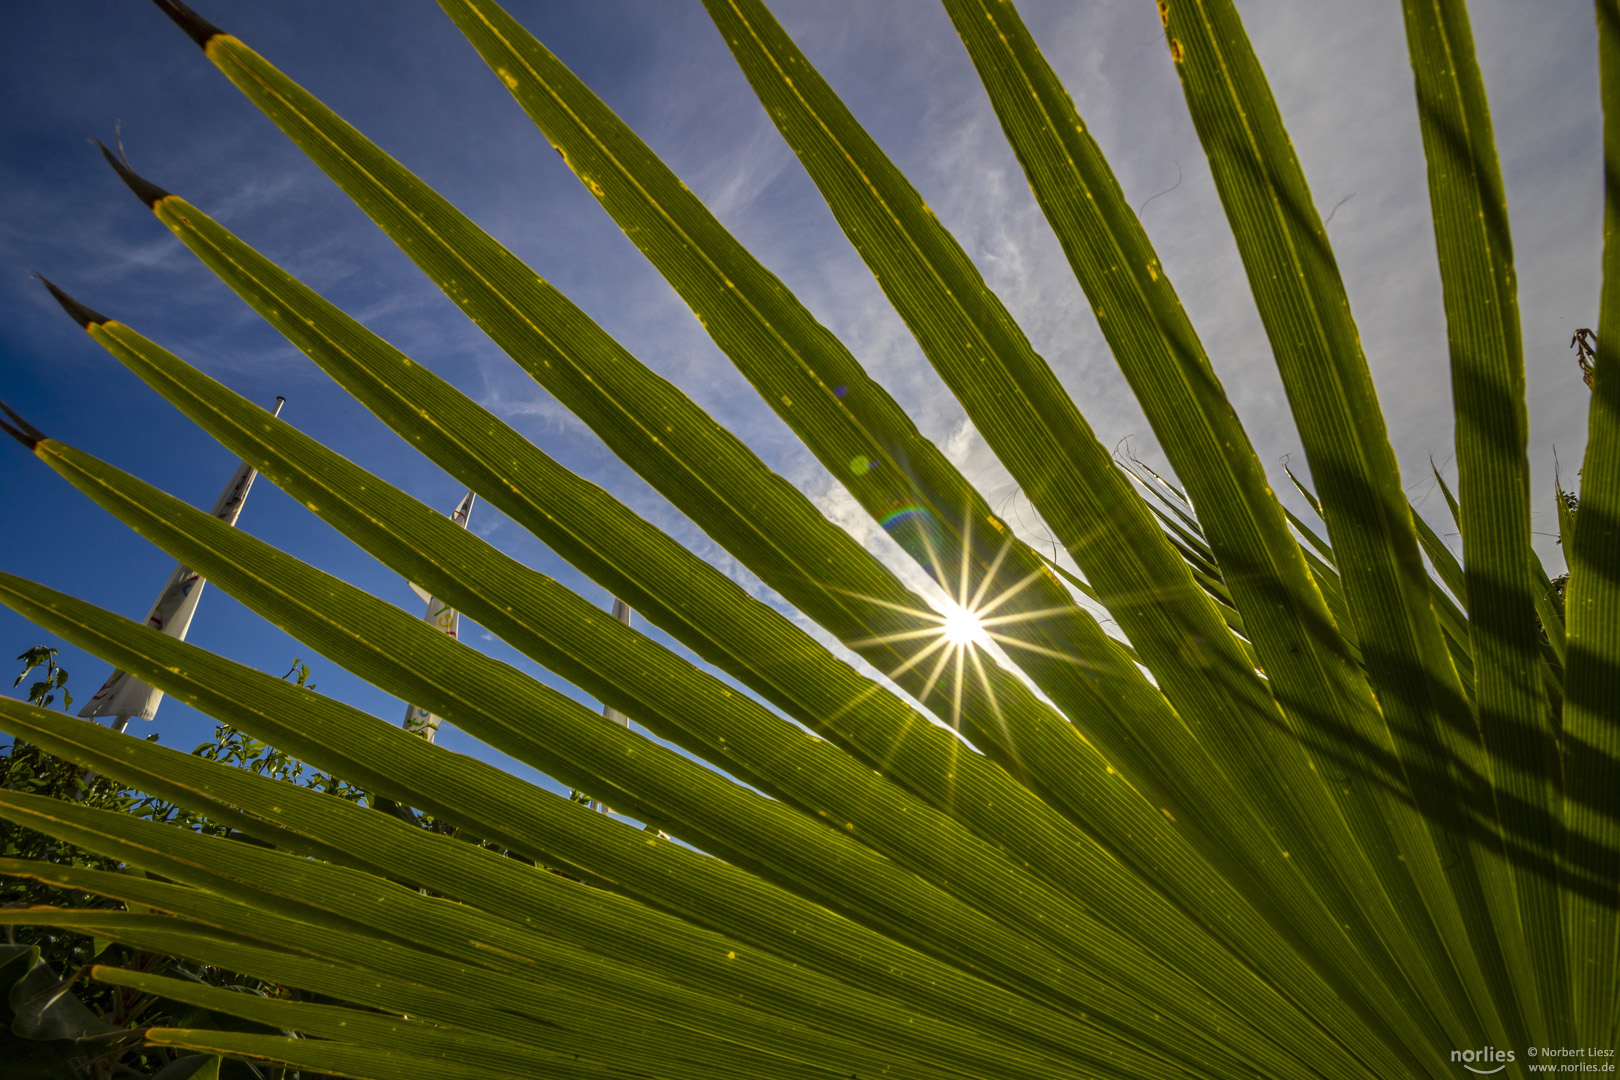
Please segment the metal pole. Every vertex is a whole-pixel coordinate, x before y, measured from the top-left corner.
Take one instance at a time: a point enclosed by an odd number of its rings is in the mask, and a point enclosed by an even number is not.
[[[130,717],[126,712],[116,715],[110,726],[113,732],[122,734],[126,732]],[[278,417],[286,401],[285,397],[277,395],[272,413],[272,417]],[[82,781],[86,784],[90,783],[97,775],[93,769],[86,769],[81,776]]]

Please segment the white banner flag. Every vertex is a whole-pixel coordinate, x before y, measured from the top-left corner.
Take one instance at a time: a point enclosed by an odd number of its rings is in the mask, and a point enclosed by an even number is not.
[[[434,597],[415,584],[410,582],[410,588],[428,604],[424,620],[436,627],[452,639],[459,639],[459,612],[449,607],[447,603]],[[402,725],[407,731],[417,734],[429,741],[433,741],[441,722],[440,718],[415,705],[408,705],[406,715]],[[475,497],[473,492],[469,491],[450,517],[453,521],[466,529]]]
[[[206,581],[183,564],[177,564],[146,620],[145,624],[184,641]],[[120,670],[116,670],[77,715],[84,717],[114,716],[153,719],[164,693]],[[235,472],[211,509],[212,515],[231,526],[235,525],[256,475],[256,470],[244,463]],[[285,399],[278,397],[273,415],[279,415]]]

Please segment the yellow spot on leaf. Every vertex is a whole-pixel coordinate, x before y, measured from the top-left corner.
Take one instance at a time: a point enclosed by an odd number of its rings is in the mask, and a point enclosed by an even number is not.
[[[1170,44],[1170,50],[1173,61],[1178,63],[1182,62],[1184,55],[1184,50],[1178,39],[1171,39]]]
[[[503,68],[498,68],[497,73],[504,83],[511,89],[515,90],[518,84],[517,78]]]

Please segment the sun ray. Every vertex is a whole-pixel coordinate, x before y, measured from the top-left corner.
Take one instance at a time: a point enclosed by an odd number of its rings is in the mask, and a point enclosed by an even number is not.
[[[828,591],[834,592],[853,597],[871,605],[915,616],[939,618],[938,613],[926,608],[922,608],[874,597],[856,591],[828,586]]]
[[[935,616],[937,620],[935,625],[915,630],[904,631],[868,638],[853,640],[848,643],[851,648],[857,648],[875,645],[885,645],[940,636],[947,619]]]
[[[1058,659],[1086,669],[1101,671],[1105,670],[1103,667],[1077,656],[996,633],[990,633],[990,637],[998,643],[1010,647],[1017,648]]]
[[[952,653],[961,650],[950,648],[948,640],[942,639],[939,647],[941,651],[940,659],[935,665],[927,680],[918,700],[924,703],[932,692],[941,674],[951,659]],[[959,728],[959,715],[952,724],[952,728]]]
[[[914,655],[898,667],[888,672],[889,678],[895,679],[928,658],[936,651],[946,648],[948,644],[942,636],[931,645]]]
[[[1017,623],[1035,620],[1055,615],[1066,613],[1074,609],[1066,607],[1052,607],[1013,614],[986,618],[984,610],[978,610],[976,614],[981,625],[985,627],[1005,626]]]
[[[962,609],[970,609],[974,606],[967,598],[971,572],[972,544],[971,536],[972,520],[970,516],[965,519],[961,547],[960,569],[956,594],[953,598]]]
[[[961,732],[965,714],[973,716],[969,727],[998,732],[999,740],[1011,738],[995,689],[998,665],[1006,659],[995,647],[1048,657],[1092,671],[1107,671],[1109,666],[1046,645],[1044,635],[1017,631],[1017,637],[1003,631],[1044,619],[1074,615],[1075,608],[1061,605],[1016,611],[1018,598],[1050,572],[1043,565],[1009,583],[1003,576],[1009,555],[1020,542],[1014,535],[1002,538],[988,564],[981,560],[984,550],[975,550],[972,519],[963,522],[960,530],[951,530],[926,507],[918,504],[901,508],[879,523],[921,563],[943,595],[909,604],[845,589],[834,589],[875,608],[897,613],[902,628],[845,641],[848,646],[868,653],[881,647],[900,662],[885,672],[890,680],[903,681],[910,696],[932,715],[932,723]],[[920,687],[914,669],[927,671]],[[882,669],[887,666],[874,655],[866,655]],[[967,679],[977,679],[979,688],[968,687]]]
[[[986,609],[981,606],[986,593],[997,577],[1004,561],[1011,548],[1014,541],[1010,538],[1001,545],[994,560],[981,579],[971,603],[964,603],[965,606],[982,614]],[[964,594],[965,592],[966,573],[964,569]]]
[[[999,608],[1008,602],[1030,585],[1041,578],[1045,573],[1044,566],[1033,571],[1022,579],[1001,592],[988,603],[980,606],[974,608],[982,617]]]
[[[962,645],[955,649],[955,663],[954,682],[952,700],[952,728],[959,731],[961,726],[961,710],[964,684],[963,675],[964,661],[963,654],[971,650],[971,645]]]
[[[853,713],[867,702],[886,691],[878,682],[868,682],[864,688],[835,710],[825,716],[816,730],[818,734],[824,733],[845,750],[861,758],[867,764],[881,774],[887,775],[890,771],[895,758],[907,743],[914,726],[919,724],[927,728],[935,728],[919,710],[907,707],[907,715],[898,734],[886,752],[872,759],[861,757],[858,744],[854,743],[847,744],[836,726],[842,718]]]
[[[970,653],[981,686],[985,689],[985,695],[1003,742],[1015,760],[1022,766],[1016,743],[1002,713],[993,685],[988,677],[978,650],[974,649]]]

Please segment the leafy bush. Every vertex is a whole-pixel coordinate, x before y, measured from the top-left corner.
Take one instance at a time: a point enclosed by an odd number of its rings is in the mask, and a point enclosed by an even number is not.
[[[1143,500],[954,240],[757,0],[704,0],[743,72],[936,370],[1083,575],[1066,577],[1018,538],[857,361],[556,58],[489,0],[440,4],[566,161],[788,426],[955,602],[937,611],[509,251],[252,50],[171,0],[159,0],[227,78],[312,158],[497,344],[733,557],[907,694],[875,681],[258,254],[199,209],[107,158],[164,226],[317,364],[416,448],[751,694],[739,692],[240,398],[133,330],[52,289],[92,338],[245,461],[387,565],[687,754],[674,752],[13,417],[15,436],[109,512],[264,616],[359,675],[679,841],[637,830],[349,708],[8,574],[0,598],[41,625],[285,752],[568,875],[544,872],[364,808],[6,702],[0,727],[258,840],[257,846],[10,792],[0,813],[154,876],[6,860],[0,870],[152,909],[6,913],[245,972],[347,1005],[250,997],[143,973],[95,968],[96,978],[300,1033],[304,1038],[160,1027],[146,1042],[359,1076],[1447,1077],[1463,1065],[1525,1073],[1531,1049],[1615,1046],[1620,830],[1614,799],[1620,738],[1620,382],[1614,378],[1620,249],[1606,249],[1589,437],[1561,614],[1531,545],[1523,363],[1504,194],[1462,0],[1404,3],[1429,175],[1456,399],[1460,564],[1407,504],[1339,271],[1268,87],[1229,0],[1160,0],[1168,44],[1287,391],[1327,536],[1285,512],[1111,169],[1010,3],[944,0],[1028,179],[1184,492]],[[1620,16],[1598,2],[1605,100],[1620,94]],[[1107,635],[1076,593],[1102,604],[1124,639]],[[1607,156],[1620,155],[1620,121],[1610,110]]]
[[[212,966],[141,949],[113,947],[111,941],[55,928],[6,925],[7,944],[0,946],[0,990],[9,1000],[7,1032],[0,1042],[15,1078],[159,1076],[168,1079],[233,1077],[263,1079],[266,1074],[255,1066],[234,1062],[221,1073],[216,1059],[157,1048],[142,1049],[138,1031],[149,1026],[227,1025],[243,1030],[270,1030],[126,988],[81,980],[80,974],[94,962],[259,996],[299,996],[294,991]],[[229,839],[235,830],[173,803],[141,793],[23,741],[15,739],[0,756],[0,791],[20,792]],[[304,765],[283,752],[226,725],[217,726],[214,741],[196,746],[193,757],[241,768],[259,776],[360,802],[366,794],[320,771],[306,775]],[[0,822],[0,857],[113,873],[125,872],[125,863],[6,820]],[[122,904],[96,893],[58,888],[26,876],[0,879],[0,908],[58,905],[88,910],[125,910]],[[26,700],[46,709],[61,689],[64,711],[73,700],[66,690],[67,672],[55,665],[56,649],[36,646],[19,657],[26,666],[13,685],[20,685],[36,665],[46,668],[44,679],[32,685]],[[284,678],[313,691],[307,666],[296,660]]]

